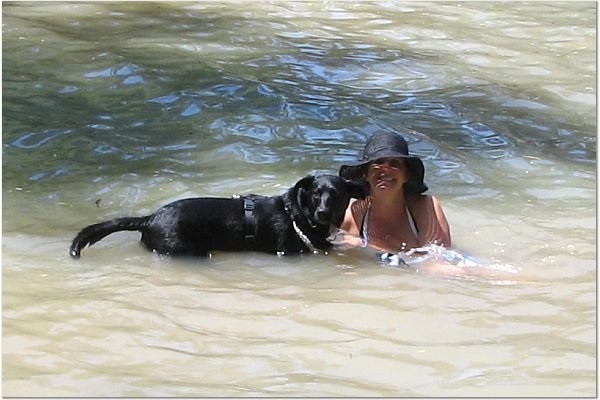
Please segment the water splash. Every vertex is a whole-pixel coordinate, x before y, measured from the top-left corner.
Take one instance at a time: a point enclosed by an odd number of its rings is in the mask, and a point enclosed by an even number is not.
[[[491,262],[475,257],[463,254],[459,251],[434,244],[429,245],[397,253],[376,253],[381,264],[387,267],[395,267],[410,271],[422,272],[448,278],[483,281],[494,284],[513,284],[521,280],[518,275],[521,269],[509,264]]]

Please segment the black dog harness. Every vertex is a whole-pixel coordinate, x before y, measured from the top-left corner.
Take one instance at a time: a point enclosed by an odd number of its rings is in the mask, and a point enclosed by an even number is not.
[[[253,214],[255,207],[254,199],[248,198],[244,198],[244,232],[245,242],[249,244],[253,244],[255,237],[255,225],[254,221]]]
[[[254,243],[256,226],[254,218],[255,201],[253,198],[243,197],[244,223],[244,236],[246,247],[251,247]],[[320,253],[320,251],[314,246],[310,240],[297,225],[286,206],[286,210],[292,220],[293,227],[296,233],[301,240],[310,251],[315,254]]]

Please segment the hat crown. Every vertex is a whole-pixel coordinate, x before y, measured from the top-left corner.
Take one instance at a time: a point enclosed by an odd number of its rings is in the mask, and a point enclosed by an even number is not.
[[[366,144],[361,157],[362,160],[372,159],[376,159],[378,154],[383,153],[381,152],[396,154],[399,156],[409,156],[407,141],[401,136],[393,133],[383,132],[371,136]],[[382,157],[386,157],[384,154]]]

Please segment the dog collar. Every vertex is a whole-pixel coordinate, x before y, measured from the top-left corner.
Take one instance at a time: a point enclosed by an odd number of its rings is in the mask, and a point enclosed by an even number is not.
[[[297,225],[295,220],[292,219],[292,224],[295,231],[298,236],[301,240],[308,248],[313,254],[318,254],[322,252],[316,248],[312,243],[310,240],[302,231]]]
[[[291,211],[287,205],[283,207],[288,214],[292,222],[292,225],[297,235],[309,250],[314,254],[321,254],[319,253],[327,254],[327,252],[317,249],[306,235],[298,226],[295,220],[292,215]]]

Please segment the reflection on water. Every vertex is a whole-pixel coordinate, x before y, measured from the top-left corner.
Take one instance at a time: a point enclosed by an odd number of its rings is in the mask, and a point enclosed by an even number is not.
[[[528,3],[326,2],[276,2],[257,5],[236,1],[185,3],[3,3],[3,389],[12,396],[518,396],[589,396],[596,392],[595,369],[596,42],[594,3]],[[335,173],[339,165],[355,158],[368,136],[381,128],[404,133],[412,151],[424,159],[430,191],[441,199],[452,228],[454,248],[437,255],[448,268],[460,257],[484,267],[462,265],[456,272],[470,271],[467,280],[419,263],[419,271],[383,267],[374,254],[339,252],[326,257],[277,258],[254,254],[217,254],[210,260],[182,261],[157,258],[139,246],[137,233],[109,237],[77,263],[67,257],[68,242],[83,225],[119,216],[146,214],[171,201],[190,196],[229,196],[235,193],[280,194],[300,177],[313,172]],[[498,285],[501,271],[516,278],[507,285]],[[515,270],[499,271],[492,266],[515,266]]]

